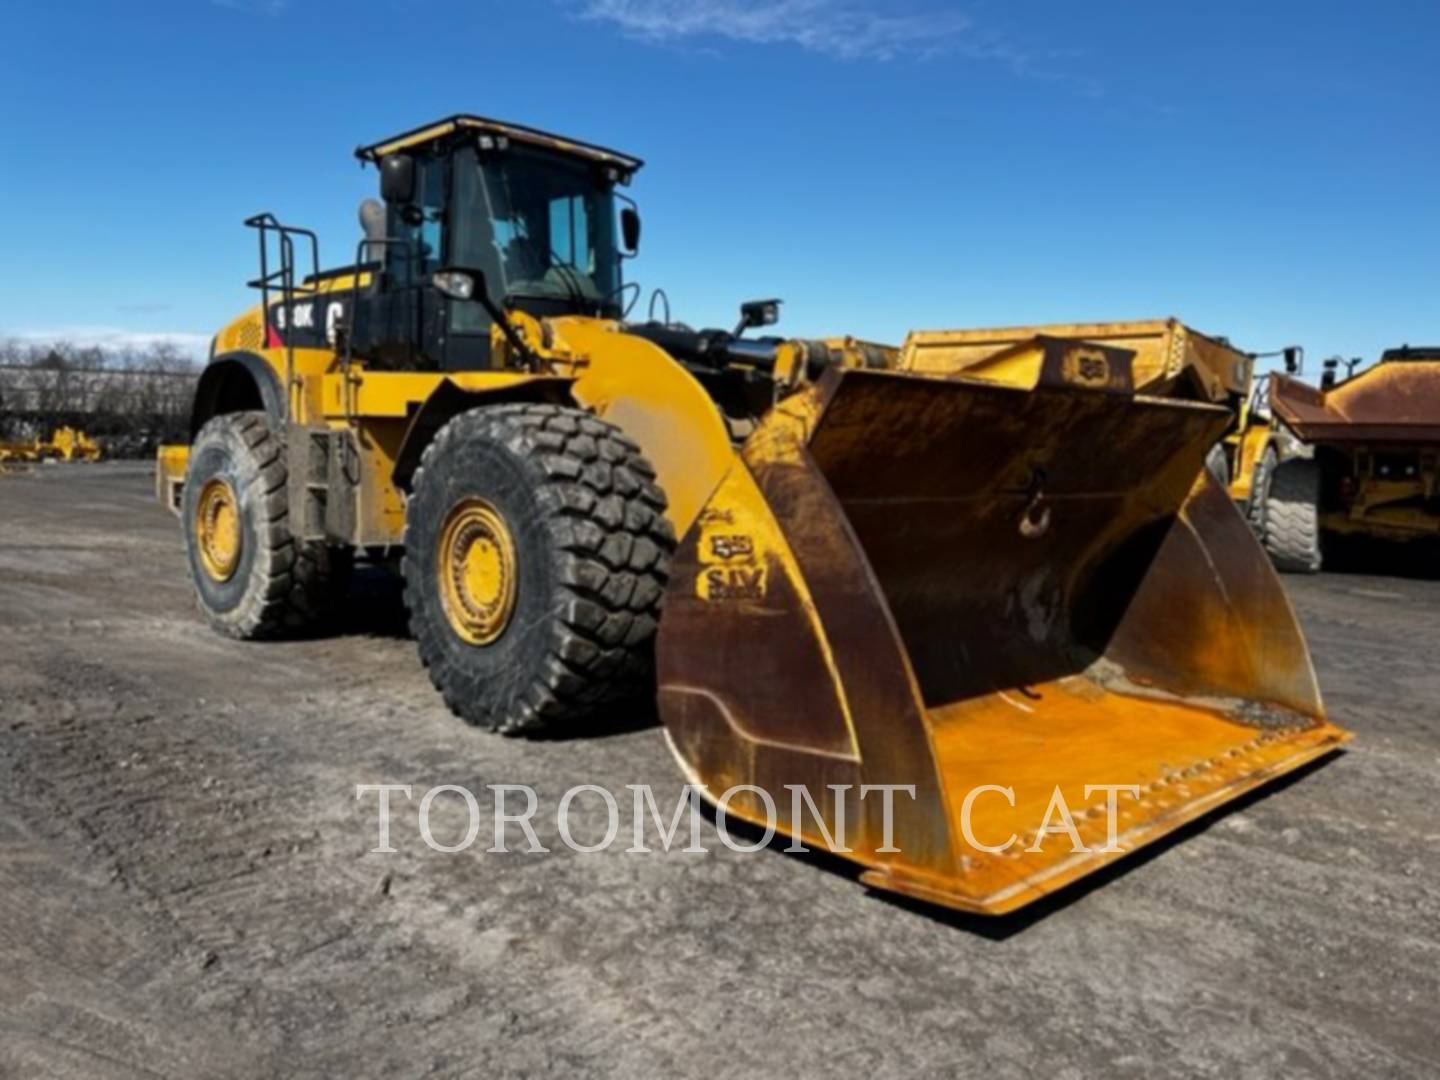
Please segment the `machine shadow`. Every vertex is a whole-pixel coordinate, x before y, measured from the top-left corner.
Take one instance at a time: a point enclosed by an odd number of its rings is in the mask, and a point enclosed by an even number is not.
[[[357,564],[339,605],[339,612],[331,628],[319,630],[316,637],[367,637],[407,641],[412,639],[403,593],[403,581],[396,566],[382,563]],[[660,723],[654,692],[591,717],[581,725],[554,728],[526,736],[533,741],[560,742],[583,739],[590,740],[628,734],[657,727]]]
[[[1406,542],[1387,541],[1368,537],[1355,537],[1326,534],[1324,538],[1324,571],[1352,575],[1368,575],[1418,580],[1440,580],[1440,540],[1427,538]]]
[[[410,639],[409,618],[403,595],[403,581],[397,567],[387,563],[362,563],[356,566],[339,605],[343,614],[337,625],[344,628],[337,631],[337,636],[352,636],[403,639]]]

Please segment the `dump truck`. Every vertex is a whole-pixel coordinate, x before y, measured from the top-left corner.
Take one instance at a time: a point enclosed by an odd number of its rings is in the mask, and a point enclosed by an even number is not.
[[[1338,747],[1348,736],[1327,720],[1304,639],[1265,554],[1203,462],[1234,418],[1220,403],[1152,394],[1138,349],[1038,333],[1004,346],[1011,362],[981,370],[846,336],[812,339],[754,335],[779,320],[778,300],[747,301],[734,329],[697,329],[669,318],[628,319],[637,286],[621,273],[640,243],[640,212],[624,190],[643,163],[631,155],[526,127],[465,114],[404,133],[356,152],[379,173],[380,200],[366,200],[354,262],[321,270],[315,234],[258,214],[260,301],[217,334],[196,391],[190,444],[160,450],[156,492],[180,515],[200,610],[218,631],[240,638],[279,637],[326,619],[348,565],[397,556],[419,658],[448,707],[466,722],[501,733],[585,732],[614,710],[652,701],[684,776],[728,815],[807,841],[840,835],[830,849],[859,865],[869,885],[963,911],[1001,914],[1030,902]],[[1055,814],[1076,832],[1055,839]]]
[[[1263,501],[1254,495],[1264,487],[1263,477],[1280,455],[1265,403],[1268,382],[1256,379],[1254,367],[1258,354],[1240,351],[1227,338],[1203,334],[1174,318],[1117,322],[1056,324],[1018,327],[911,332],[902,349],[901,368],[919,372],[1015,375],[1023,379],[1029,376],[1015,371],[1014,347],[1040,336],[1077,339],[1133,351],[1132,371],[1138,393],[1220,404],[1231,410],[1232,422],[1207,454],[1206,465],[1259,535],[1263,532]],[[1283,349],[1288,368],[1296,364],[1297,348]]]
[[[1322,569],[1326,538],[1359,537],[1401,542],[1440,536],[1440,348],[1401,347],[1385,351],[1378,363],[1338,379],[1338,360],[1328,361],[1319,389],[1286,374],[1273,374],[1269,395],[1274,418],[1303,446],[1300,454],[1276,467],[1267,488],[1265,545],[1277,567],[1286,572],[1314,573]]]

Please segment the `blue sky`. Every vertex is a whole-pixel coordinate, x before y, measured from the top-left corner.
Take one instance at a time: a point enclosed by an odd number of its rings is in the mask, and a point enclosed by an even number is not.
[[[647,289],[663,285],[686,322],[729,325],[739,299],[776,294],[787,299],[785,333],[848,333],[896,342],[910,329],[1173,315],[1255,350],[1300,341],[1312,355],[1372,355],[1400,341],[1440,343],[1440,5],[1432,2],[1091,2],[891,0],[154,0],[142,3],[11,0],[0,77],[1,195],[9,216],[0,253],[0,335],[193,335],[200,342],[246,305],[256,251],[240,218],[263,208],[320,230],[324,262],[348,261],[358,235],[354,207],[377,183],[350,155],[355,146],[458,110],[506,118],[615,146],[648,159],[633,189],[646,218],[643,254],[629,269]]]

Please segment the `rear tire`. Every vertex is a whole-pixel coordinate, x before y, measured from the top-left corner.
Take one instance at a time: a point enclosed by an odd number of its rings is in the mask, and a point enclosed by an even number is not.
[[[674,539],[653,469],[621,430],[580,409],[545,404],[503,404],[464,412],[445,425],[424,452],[408,506],[404,564],[405,598],[422,661],[448,706],[467,723],[507,734],[533,734],[572,726],[609,706],[653,692],[653,647]]]
[[[191,449],[181,508],[192,576],[200,609],[215,630],[237,639],[265,639],[296,634],[313,627],[327,614],[350,561],[349,550],[332,552],[324,542],[300,542],[289,530],[286,456],[283,436],[272,430],[264,412],[222,414],[205,423]]]
[[[1319,464],[1310,458],[1294,458],[1277,465],[1271,472],[1265,508],[1266,529],[1265,546],[1276,567],[1283,572],[1313,574],[1321,570],[1322,560],[1319,515],[1321,476]]]

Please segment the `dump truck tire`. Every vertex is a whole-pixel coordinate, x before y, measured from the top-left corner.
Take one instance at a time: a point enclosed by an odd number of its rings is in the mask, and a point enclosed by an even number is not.
[[[286,454],[283,436],[272,429],[264,412],[253,411],[221,415],[204,424],[193,445],[182,500],[182,513],[190,565],[200,609],[215,629],[237,639],[265,639],[297,634],[316,626],[328,614],[351,560],[349,551],[332,551],[324,542],[301,542],[291,535],[288,519]]]
[[[1222,489],[1229,489],[1231,482],[1229,463],[1223,444],[1216,444],[1207,455],[1205,465]]]
[[[505,404],[466,411],[448,422],[424,451],[407,511],[404,571],[406,602],[422,660],[451,710],[470,724],[506,734],[534,734],[567,728],[625,700],[653,693],[653,650],[674,539],[654,470],[621,430],[580,409],[546,404]]]
[[[1265,510],[1266,525],[1265,546],[1278,570],[1291,573],[1318,573],[1322,562],[1319,520],[1320,472],[1318,463],[1311,459],[1297,458],[1276,465],[1270,475]]]
[[[1255,465],[1251,483],[1251,493],[1246,506],[1246,518],[1254,534],[1263,544],[1266,540],[1268,515],[1269,487],[1278,461],[1278,457],[1273,447],[1267,447],[1261,458]]]

